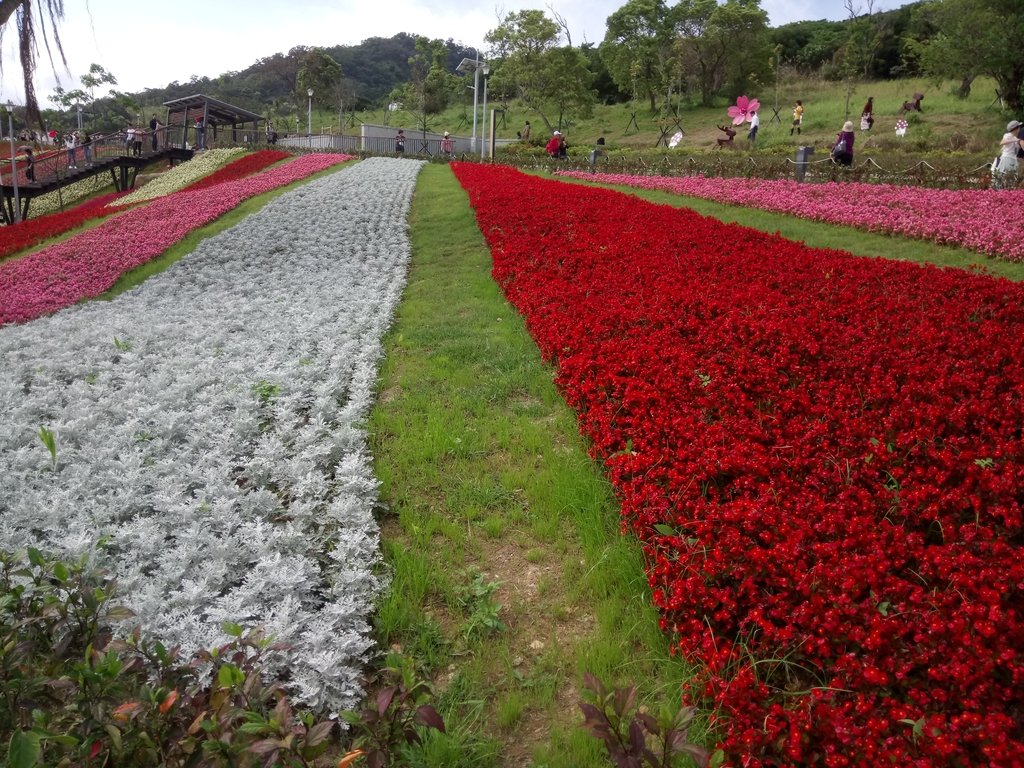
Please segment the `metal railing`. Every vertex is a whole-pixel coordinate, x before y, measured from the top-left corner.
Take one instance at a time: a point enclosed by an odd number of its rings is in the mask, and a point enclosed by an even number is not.
[[[139,138],[129,143],[126,131],[91,137],[90,141],[73,149],[45,144],[31,145],[25,142],[16,142],[15,168],[19,186],[30,190],[32,183],[42,184],[67,178],[76,170],[107,164],[109,160],[126,157],[144,157],[169,146],[179,146],[168,142],[168,131],[164,128],[156,132],[155,141],[153,132],[141,131],[135,134]],[[12,186],[12,161],[8,157],[0,160],[0,185]],[[31,150],[33,155],[31,164],[26,153],[26,149]],[[7,154],[0,147],[0,156]]]

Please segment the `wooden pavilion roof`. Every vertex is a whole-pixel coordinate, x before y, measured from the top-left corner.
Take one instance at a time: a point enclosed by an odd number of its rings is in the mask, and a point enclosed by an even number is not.
[[[210,97],[200,94],[196,94],[163,103],[167,110],[167,125],[181,125],[184,121],[186,115],[193,116],[200,114],[205,115],[204,122],[209,126],[228,125],[233,126],[252,122],[257,124],[264,119],[261,115]]]

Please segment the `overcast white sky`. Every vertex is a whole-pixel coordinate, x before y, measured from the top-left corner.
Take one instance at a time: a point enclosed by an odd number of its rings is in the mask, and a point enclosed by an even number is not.
[[[243,3],[224,0],[75,0],[65,4],[66,16],[60,32],[71,74],[58,65],[59,82],[67,91],[79,87],[78,77],[97,62],[118,79],[117,90],[132,92],[162,87],[174,81],[186,83],[193,75],[215,77],[226,72],[243,70],[259,59],[300,45],[317,46],[354,45],[371,36],[388,37],[403,31],[483,47],[483,38],[507,12],[528,8],[553,9],[568,21],[574,45],[603,40],[606,19],[627,0],[540,0],[536,2],[442,2],[438,0],[392,0],[381,6],[369,0],[247,0]],[[799,20],[842,19],[848,15],[841,0],[761,0],[772,27]],[[3,70],[0,82],[0,101],[23,103],[20,66],[16,57],[16,36],[9,29],[3,40]],[[40,49],[36,80],[37,95],[44,104],[57,83],[44,47]],[[875,11],[898,7],[910,0],[883,0],[875,5]]]

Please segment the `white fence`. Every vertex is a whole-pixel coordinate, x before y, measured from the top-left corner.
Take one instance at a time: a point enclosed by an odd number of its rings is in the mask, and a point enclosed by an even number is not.
[[[325,151],[356,152],[366,152],[376,154],[396,154],[398,127],[362,123],[359,127],[359,133],[341,134],[288,135],[278,139],[278,145],[291,148]],[[420,156],[442,156],[443,132],[420,131],[405,131],[404,154]],[[485,150],[482,136],[477,137],[477,148],[474,153],[472,137],[451,135],[453,156],[477,154]],[[508,139],[495,139],[495,146],[504,146],[515,142]]]

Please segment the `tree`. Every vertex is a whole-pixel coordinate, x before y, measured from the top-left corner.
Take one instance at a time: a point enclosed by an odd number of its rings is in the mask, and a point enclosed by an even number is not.
[[[558,125],[568,111],[577,109],[585,111],[593,104],[595,96],[591,87],[592,75],[588,69],[586,57],[577,49],[559,47],[560,35],[558,26],[537,9],[509,13],[497,28],[488,32],[485,39],[491,47],[491,55],[495,62],[492,68],[492,78],[498,93],[514,88],[527,107],[536,112],[548,128],[552,131],[552,123],[547,113],[552,106],[559,112]]]
[[[90,101],[94,100],[95,96],[95,89],[104,84],[112,85],[117,85],[117,80],[115,76],[108,72],[100,65],[96,63],[92,63],[89,68],[89,72],[80,77],[80,81],[88,92]]]
[[[91,107],[95,102],[95,89],[104,84],[117,85],[117,79],[100,65],[93,62],[90,66],[89,72],[81,76],[80,80],[85,90],[81,88],[67,91],[58,85],[49,99],[67,110],[74,109],[78,107]]]
[[[888,21],[881,13],[875,13],[875,0],[867,0],[864,9],[854,0],[844,0],[844,7],[848,13],[847,38],[842,50],[843,70],[848,79],[857,78],[867,79],[871,73],[872,64],[876,59],[879,50],[888,33]]]
[[[782,65],[792,66],[803,73],[808,74],[821,71],[835,56],[845,39],[842,24],[838,22],[821,20],[817,21],[801,21],[775,28],[770,32],[772,42],[780,47],[780,58]]]
[[[1024,15],[1020,14],[1019,0],[937,0],[924,7],[938,31],[931,39],[922,43],[910,43],[909,48],[918,58],[922,71],[937,78],[960,78],[962,95],[969,93],[971,81],[979,74],[991,76],[995,80],[999,93],[1010,111],[1018,115],[1024,108],[1024,62],[1019,54],[1024,47]]]
[[[606,34],[599,51],[614,81],[619,88],[632,94],[634,99],[641,95],[647,99],[652,113],[656,110],[657,95],[661,92],[666,75],[667,65],[672,56],[672,30],[669,18],[669,9],[663,0],[631,0],[608,17]]]
[[[410,81],[394,95],[404,103],[416,105],[418,127],[425,132],[428,128],[428,118],[443,111],[447,107],[450,91],[450,76],[446,69],[447,51],[444,41],[417,37],[416,42],[416,52],[408,61],[410,69]]]
[[[350,112],[354,112],[358,94],[356,87],[353,81],[349,78],[343,76],[339,79],[333,94],[337,105],[339,120],[339,130],[343,130],[346,108]]]
[[[622,103],[631,99],[633,95],[631,88],[627,90],[619,87],[613,78],[605,62],[600,54],[599,47],[592,43],[583,43],[579,48],[580,53],[586,58],[588,70],[593,74],[592,84],[596,92],[598,100],[605,104]]]
[[[837,69],[845,82],[845,118],[850,118],[850,100],[856,89],[856,80],[868,77],[871,65],[882,39],[884,30],[884,22],[876,22],[874,11],[874,0],[867,0],[866,12],[862,13],[860,5],[854,0],[844,0],[844,7],[848,14],[846,30],[847,37],[837,56]]]
[[[734,96],[754,85],[761,83],[770,77],[772,54],[767,25],[767,13],[760,7],[759,0],[728,0],[720,6],[715,0],[682,0],[672,10],[673,22],[679,42],[679,52],[683,71],[691,73],[705,105],[711,105],[713,97],[721,92],[727,83],[734,92],[728,95]]]
[[[323,101],[326,97],[333,103],[333,96],[342,77],[342,71],[340,66],[323,48],[311,48],[301,60],[296,77],[296,104],[302,104],[305,100],[309,89],[313,89],[313,101]]]
[[[64,16],[63,0],[38,0],[37,13],[33,16],[31,0],[0,0],[0,44],[13,16],[17,31],[19,55],[24,83],[26,116],[28,122],[38,124],[40,129],[44,128],[34,87],[34,75],[36,68],[36,53],[38,49],[38,34],[41,34],[51,64],[56,70],[50,40],[52,34],[53,44],[65,69],[68,65],[59,36],[58,27]]]

